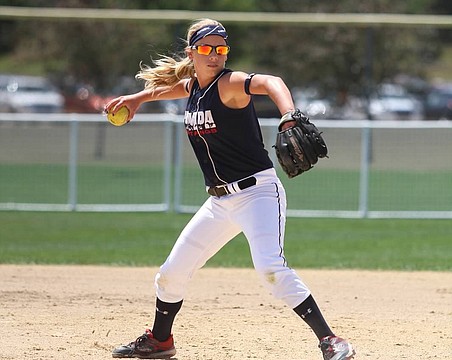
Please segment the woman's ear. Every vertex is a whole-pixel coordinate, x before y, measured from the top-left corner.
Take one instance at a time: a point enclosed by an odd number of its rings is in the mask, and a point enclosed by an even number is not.
[[[185,51],[186,54],[189,59],[192,60],[193,58],[193,56],[192,49],[188,48],[186,48]]]

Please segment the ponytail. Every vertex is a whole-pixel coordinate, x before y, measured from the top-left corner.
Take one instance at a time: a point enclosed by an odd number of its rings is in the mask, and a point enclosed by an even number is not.
[[[181,59],[177,59],[167,56],[162,56],[160,59],[153,61],[154,68],[144,64],[140,64],[140,72],[136,75],[136,79],[145,81],[145,88],[152,91],[161,86],[167,86],[171,87],[177,84],[180,80],[194,77],[194,67],[192,62],[188,57]]]
[[[188,57],[180,58],[175,58],[167,56],[162,56],[160,59],[153,61],[153,67],[140,63],[140,70],[136,76],[136,79],[145,81],[145,88],[154,91],[158,86],[173,87],[182,79],[190,79],[195,77],[195,72],[193,62]],[[222,25],[217,21],[210,19],[201,19],[194,22],[189,28],[187,32],[187,38],[186,43],[188,47],[189,41],[195,32],[208,25]]]

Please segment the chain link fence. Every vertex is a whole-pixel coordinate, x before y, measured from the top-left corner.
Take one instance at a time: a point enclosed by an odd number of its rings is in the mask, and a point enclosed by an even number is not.
[[[186,137],[181,116],[168,114],[138,114],[131,123],[123,127],[113,127],[99,114],[24,114],[2,113],[0,119],[0,210],[61,211],[161,211],[194,212],[207,198],[201,172]],[[289,180],[277,164],[272,147],[276,134],[277,119],[261,119],[264,142],[286,188],[288,195],[288,216],[374,218],[388,217],[409,218],[452,218],[452,121],[354,121],[316,120],[316,124],[323,132],[329,148],[329,158],[320,160],[313,170]]]

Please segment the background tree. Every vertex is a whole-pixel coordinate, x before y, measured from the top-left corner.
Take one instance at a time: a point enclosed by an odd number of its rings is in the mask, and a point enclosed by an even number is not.
[[[57,75],[56,78],[90,83],[102,92],[111,92],[121,75],[131,78],[137,72],[139,61],[150,63],[150,58],[160,53],[173,53],[182,51],[187,21],[174,22],[92,21],[37,21],[1,20],[0,25],[0,66],[15,72],[37,72]],[[336,26],[309,27],[293,25],[253,25],[241,23],[224,24],[228,27],[232,49],[227,66],[256,72],[263,71],[283,76],[291,86],[315,86],[331,93],[361,92],[366,83],[366,67],[368,34],[367,29]],[[126,2],[115,0],[16,0],[15,6],[47,6],[148,9],[165,9],[225,11],[298,12],[411,13],[450,13],[451,2],[446,0],[415,0],[407,2],[384,0],[358,3],[354,0],[331,1],[327,0],[251,0],[243,2],[232,0],[220,0],[213,2],[206,0],[130,0]],[[372,82],[377,83],[403,73],[423,77],[426,66],[437,58],[450,30],[439,38],[437,29],[403,27],[376,27],[372,33],[374,58]],[[0,5],[8,5],[10,1],[0,0]]]
[[[378,83],[402,73],[423,77],[426,65],[438,57],[440,45],[436,30],[423,28],[418,29],[395,27],[374,28],[369,38],[369,29],[345,27],[335,25],[322,27],[306,27],[290,25],[272,26],[271,32],[265,27],[259,27],[257,31],[253,31],[255,49],[248,55],[254,57],[254,61],[265,69],[276,69],[281,75],[290,80],[292,86],[314,86],[330,94],[362,93],[368,82],[366,71],[367,61],[368,41],[372,41],[371,45],[374,59],[372,69],[373,77],[372,82]],[[319,12],[332,13],[340,12],[361,13],[411,13],[425,11],[431,1],[421,0],[414,2],[397,2],[386,0],[358,3],[352,0],[343,0],[339,2],[333,2],[326,0],[304,1],[303,11],[315,13]],[[263,0],[260,4],[263,11],[293,12],[300,11],[300,1],[277,1]]]

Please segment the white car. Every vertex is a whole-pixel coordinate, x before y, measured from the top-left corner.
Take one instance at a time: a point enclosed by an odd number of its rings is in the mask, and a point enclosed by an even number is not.
[[[45,77],[17,75],[0,75],[0,112],[5,112],[54,113],[63,112],[64,108],[64,97],[51,84]]]
[[[421,120],[423,117],[423,108],[421,102],[409,94],[408,94],[406,90],[400,86],[392,84],[382,84],[379,88],[376,97],[371,98],[369,105],[369,110],[374,120]]]

